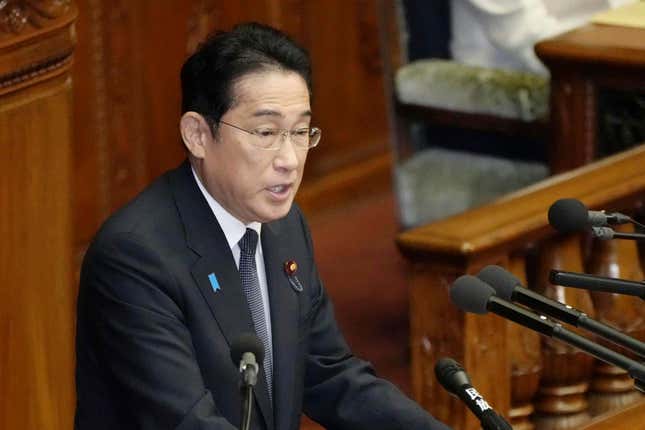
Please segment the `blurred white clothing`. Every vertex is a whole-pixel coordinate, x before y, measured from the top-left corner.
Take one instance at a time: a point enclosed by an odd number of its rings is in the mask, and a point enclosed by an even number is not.
[[[451,0],[452,33],[451,48],[452,55],[455,60],[466,64],[494,68],[519,70],[542,74],[549,74],[535,54],[534,46],[537,42],[557,35],[587,23],[594,14],[604,10],[635,2],[635,0]]]

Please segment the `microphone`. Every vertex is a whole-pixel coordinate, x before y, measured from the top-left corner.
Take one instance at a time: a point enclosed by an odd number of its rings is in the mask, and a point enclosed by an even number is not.
[[[631,233],[615,232],[612,228],[608,227],[592,227],[591,230],[593,236],[601,240],[610,240],[615,238],[620,239],[643,240],[645,239],[645,235],[637,233]]]
[[[242,375],[242,389],[243,393],[242,410],[242,418],[241,429],[246,430],[250,429],[251,421],[253,388],[257,382],[257,375],[264,358],[264,347],[258,336],[254,333],[243,333],[231,343],[230,355],[234,364],[239,367],[239,371]]]
[[[236,366],[239,366],[239,370],[243,377],[242,379],[244,386],[255,386],[257,382],[257,376],[259,368],[263,361],[264,357],[264,346],[255,333],[244,333],[232,342],[231,346],[230,355],[233,362]]]
[[[435,365],[435,374],[438,381],[448,392],[462,400],[480,421],[483,430],[512,430],[510,424],[494,411],[477,390],[473,387],[469,377],[459,363],[450,358],[441,358]]]
[[[555,270],[551,270],[549,278],[551,283],[568,287],[572,287],[594,291],[607,292],[635,296],[645,300],[645,283],[641,282],[601,276]]]
[[[556,339],[581,350],[607,363],[625,370],[636,382],[635,387],[645,392],[645,366],[640,363],[562,327],[559,323],[554,323],[545,316],[536,314],[524,308],[497,297],[493,288],[474,276],[465,275],[460,277],[454,282],[450,292],[451,299],[455,305],[465,312],[484,314],[490,311],[541,334]]]
[[[590,227],[601,227],[628,223],[633,221],[629,216],[617,212],[609,213],[602,211],[590,211],[583,203],[576,199],[568,198],[558,200],[551,205],[548,211],[548,219],[551,226],[561,233],[574,233],[583,231]]]
[[[520,281],[515,276],[499,266],[489,265],[482,269],[477,276],[481,280],[493,288],[497,296],[505,300],[517,302],[564,322],[585,329],[633,352],[645,359],[645,343],[627,335],[612,327],[590,317],[585,313],[565,304],[548,298],[522,286]]]

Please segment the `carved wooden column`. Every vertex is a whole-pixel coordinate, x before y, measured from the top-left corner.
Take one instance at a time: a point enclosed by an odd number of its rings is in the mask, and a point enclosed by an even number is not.
[[[541,338],[537,333],[509,321],[507,325],[507,341],[511,367],[511,408],[509,414],[511,424],[514,430],[533,430],[535,427],[529,418],[534,412],[533,399],[538,390],[540,376],[542,369],[541,346]],[[508,270],[521,280],[523,285],[528,285],[526,273],[526,261],[523,255],[511,255]]]
[[[589,408],[586,398],[591,377],[593,358],[588,355],[555,339],[543,338],[542,347],[543,363],[544,367],[536,407],[537,412],[535,422],[539,430],[551,430],[576,429],[590,420]],[[570,236],[550,240],[544,243],[540,256],[537,285],[539,292],[550,298],[570,305],[585,312],[590,316],[594,315],[593,306],[588,292],[550,284],[547,278],[550,269],[554,269],[581,272],[583,268],[579,236]]]
[[[625,371],[597,360],[594,366],[594,373],[590,396],[591,412],[596,415],[628,405],[642,399],[642,395],[635,390],[633,381]],[[639,281],[643,279],[643,272],[640,266],[636,243],[628,240],[615,239],[611,241],[595,241],[588,272],[599,275]],[[631,336],[645,341],[645,310],[641,299],[634,297],[616,294],[593,292],[592,296],[597,314],[597,319]],[[633,232],[633,226],[619,226],[614,229],[625,232]],[[598,341],[613,349],[618,348],[613,344],[598,339]],[[619,351],[638,360],[636,356],[624,350]]]
[[[0,220],[0,429],[40,429],[65,430],[73,428],[74,394],[74,318],[75,290],[71,278],[71,204],[70,182],[71,175],[72,107],[70,67],[75,41],[74,23],[77,9],[72,2],[61,0],[1,0],[0,5],[0,154],[0,207],[2,211]]]

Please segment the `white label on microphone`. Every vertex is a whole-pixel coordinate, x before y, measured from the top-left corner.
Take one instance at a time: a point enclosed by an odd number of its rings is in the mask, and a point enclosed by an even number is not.
[[[482,411],[484,411],[492,408],[490,406],[483,398],[480,398],[476,400],[476,403]]]
[[[470,396],[471,400],[474,400],[478,398],[481,398],[481,396],[477,391],[476,389],[471,387],[472,388],[468,388],[465,390],[468,395]]]
[[[490,405],[486,402],[478,392],[476,389],[471,387],[472,388],[468,388],[464,391],[470,396],[471,400],[474,400],[478,407],[483,411],[490,409],[491,409]]]

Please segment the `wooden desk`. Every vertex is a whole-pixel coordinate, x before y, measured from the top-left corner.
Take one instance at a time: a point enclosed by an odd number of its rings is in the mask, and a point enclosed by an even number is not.
[[[645,417],[645,401],[642,401],[635,404],[619,410],[599,416],[595,418],[581,429],[579,430],[610,430],[631,429],[635,430],[644,428],[643,418]]]
[[[551,73],[551,118],[552,136],[550,140],[549,157],[553,174],[563,172],[588,163],[595,158],[597,146],[597,106],[598,90],[603,88],[629,91],[645,91],[645,29],[590,24],[554,38],[536,44],[536,53],[549,69]]]

